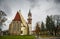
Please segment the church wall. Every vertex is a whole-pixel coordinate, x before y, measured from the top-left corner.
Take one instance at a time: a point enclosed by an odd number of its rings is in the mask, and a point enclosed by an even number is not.
[[[12,34],[13,30],[13,25],[11,21],[11,24],[9,26],[9,33]]]
[[[27,27],[22,24],[21,23],[22,27],[21,25],[21,31],[22,31],[21,35],[27,35]]]
[[[26,30],[29,29],[20,22],[18,21],[12,21],[12,22],[9,27],[9,33],[12,35],[27,35],[28,31]],[[22,34],[21,32],[22,30]]]
[[[18,21],[14,21],[10,24],[9,29],[10,34],[19,35],[20,35],[20,30],[21,32],[20,26],[21,28],[21,23]]]

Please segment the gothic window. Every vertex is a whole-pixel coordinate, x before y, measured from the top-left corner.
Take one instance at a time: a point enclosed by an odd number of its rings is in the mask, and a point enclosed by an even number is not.
[[[17,23],[13,22],[13,27],[14,25],[13,29],[15,32],[16,28],[16,24]]]
[[[21,27],[20,22],[20,21],[18,21],[18,31],[20,31],[20,25]]]

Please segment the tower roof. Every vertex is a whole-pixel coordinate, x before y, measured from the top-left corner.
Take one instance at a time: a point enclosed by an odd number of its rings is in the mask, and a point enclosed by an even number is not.
[[[14,17],[13,21],[21,21],[21,18],[19,12],[17,12],[15,18]]]
[[[28,15],[28,16],[32,16],[30,9]]]

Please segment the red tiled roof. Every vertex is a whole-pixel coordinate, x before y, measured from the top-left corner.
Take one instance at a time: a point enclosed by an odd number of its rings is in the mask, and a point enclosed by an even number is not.
[[[12,20],[15,21],[21,21],[21,18],[19,13],[18,11],[14,19]]]

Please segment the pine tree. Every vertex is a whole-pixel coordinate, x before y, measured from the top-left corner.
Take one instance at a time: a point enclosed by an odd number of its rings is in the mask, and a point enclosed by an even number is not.
[[[47,15],[46,22],[46,27],[48,31],[52,34],[54,34],[51,32],[53,32],[55,28],[54,21],[53,22],[52,17],[48,16]]]
[[[42,21],[41,26],[41,30],[44,31],[45,27],[44,28],[44,23]]]
[[[46,26],[47,30],[50,30],[50,25],[49,20],[50,20],[49,16],[47,16],[46,21]]]

